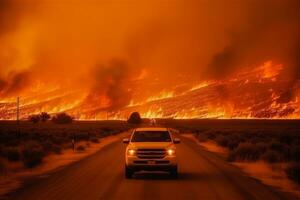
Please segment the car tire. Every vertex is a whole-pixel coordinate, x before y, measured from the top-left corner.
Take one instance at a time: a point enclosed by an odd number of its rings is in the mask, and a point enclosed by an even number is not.
[[[171,177],[176,178],[178,178],[178,171],[177,166],[173,168],[170,170],[170,173]]]
[[[130,179],[131,179],[134,173],[134,171],[126,166],[125,167],[125,178]]]

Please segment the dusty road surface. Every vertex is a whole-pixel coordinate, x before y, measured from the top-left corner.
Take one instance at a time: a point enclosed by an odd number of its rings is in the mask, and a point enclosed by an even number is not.
[[[129,180],[125,179],[123,171],[124,167],[124,156],[125,146],[120,142],[115,142],[105,147],[98,152],[89,157],[53,173],[27,181],[24,187],[15,192],[8,197],[9,199],[32,200],[63,200],[130,199],[199,199],[209,200],[212,199],[237,200],[244,199],[251,200],[260,199],[264,200],[285,199],[297,199],[289,194],[279,192],[270,187],[266,186],[255,180],[246,176],[239,170],[216,155],[204,150],[191,140],[182,138],[182,143],[177,146],[177,152],[179,164],[179,176],[176,180],[169,177],[167,173],[151,173],[137,174],[133,179]]]

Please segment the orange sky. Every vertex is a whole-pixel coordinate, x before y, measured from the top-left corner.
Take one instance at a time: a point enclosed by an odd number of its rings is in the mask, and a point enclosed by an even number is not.
[[[297,57],[300,52],[294,49],[299,48],[299,15],[296,8],[299,4],[297,0],[269,0],[262,2],[258,0],[231,0],[227,1],[217,0],[208,1],[204,0],[107,0],[103,1],[89,0],[3,0],[0,4],[0,40],[1,44],[0,55],[0,97],[19,95],[37,86],[37,83],[50,87],[83,88],[94,93],[116,99],[123,95],[130,95],[131,91],[140,90],[149,91],[158,91],[191,81],[202,81],[210,79],[223,79],[241,68],[249,67],[268,60],[273,60],[278,63],[283,63],[290,79],[299,79]],[[134,83],[137,79],[143,79],[138,84]]]

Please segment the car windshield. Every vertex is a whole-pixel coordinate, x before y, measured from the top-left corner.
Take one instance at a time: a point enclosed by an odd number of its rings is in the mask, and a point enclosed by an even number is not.
[[[133,136],[131,140],[131,142],[171,142],[171,138],[169,132],[167,131],[135,131]]]

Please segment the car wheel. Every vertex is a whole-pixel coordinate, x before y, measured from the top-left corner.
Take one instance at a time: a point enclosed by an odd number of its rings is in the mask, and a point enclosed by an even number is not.
[[[134,171],[126,166],[125,167],[125,176],[127,179],[131,179],[134,173]]]
[[[174,178],[178,178],[178,171],[177,166],[175,167],[174,168],[170,170],[170,175]]]

